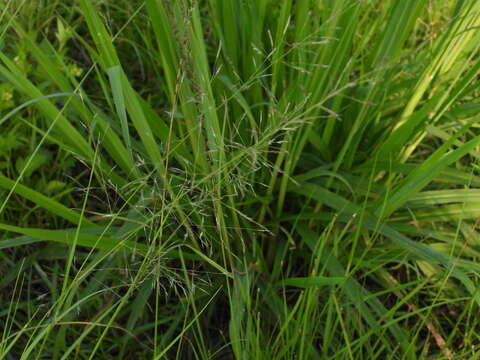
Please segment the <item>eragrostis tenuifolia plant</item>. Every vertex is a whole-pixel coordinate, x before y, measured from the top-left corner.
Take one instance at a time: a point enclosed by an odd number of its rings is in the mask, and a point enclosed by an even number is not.
[[[87,0],[32,4],[9,0],[1,10],[0,75],[2,140],[0,170],[0,248],[3,266],[0,355],[6,359],[55,358],[117,358],[360,359],[473,358],[477,357],[479,242],[476,219],[480,215],[477,166],[479,138],[477,133],[480,3],[475,1],[431,0],[377,1],[251,0],[152,0],[115,3]],[[64,170],[73,183],[65,184]]]

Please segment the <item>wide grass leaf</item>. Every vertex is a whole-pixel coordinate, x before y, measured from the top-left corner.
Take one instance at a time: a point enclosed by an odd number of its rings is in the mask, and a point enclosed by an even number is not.
[[[130,251],[136,251],[142,254],[146,254],[148,249],[147,245],[129,240],[118,239],[103,235],[98,235],[82,233],[77,233],[75,229],[69,230],[50,230],[31,228],[26,228],[4,224],[0,223],[0,229],[6,231],[22,234],[46,241],[52,241],[71,245],[75,242],[77,245],[93,249],[112,250],[124,249]]]

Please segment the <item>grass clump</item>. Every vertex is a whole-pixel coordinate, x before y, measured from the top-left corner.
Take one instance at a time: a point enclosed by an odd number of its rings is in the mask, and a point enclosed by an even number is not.
[[[0,14],[0,231],[2,307],[0,353],[2,359],[78,358],[195,359],[379,359],[476,358],[478,350],[478,255],[479,176],[478,95],[480,2],[447,0],[363,1],[351,0],[317,1],[154,0],[109,2],[93,0],[34,2],[7,0]]]

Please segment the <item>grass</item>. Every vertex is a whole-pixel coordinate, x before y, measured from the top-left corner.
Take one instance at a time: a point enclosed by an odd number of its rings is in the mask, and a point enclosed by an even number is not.
[[[21,359],[476,359],[479,355],[479,236],[478,231],[480,174],[479,170],[478,98],[480,2],[457,0],[341,0],[329,1],[141,0],[116,2],[85,0],[42,1],[3,0],[0,10],[0,290],[0,359]]]

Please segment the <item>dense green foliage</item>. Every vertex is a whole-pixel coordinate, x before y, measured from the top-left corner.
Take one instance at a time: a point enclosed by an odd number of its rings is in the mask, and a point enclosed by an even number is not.
[[[120,0],[0,0],[0,359],[474,359],[479,357],[480,237],[477,226],[480,210],[479,60],[480,2],[471,0]]]

